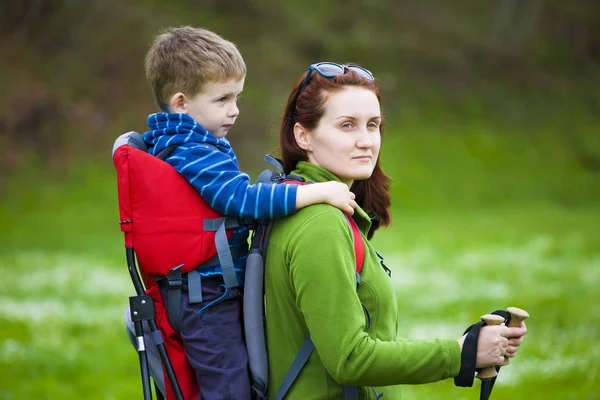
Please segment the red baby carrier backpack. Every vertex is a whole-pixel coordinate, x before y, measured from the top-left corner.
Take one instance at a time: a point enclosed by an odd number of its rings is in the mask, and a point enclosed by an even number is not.
[[[200,266],[218,262],[222,256],[217,251],[219,240],[227,246],[227,240],[236,224],[226,219],[224,215],[211,208],[191,185],[168,163],[148,153],[142,136],[135,132],[129,132],[118,138],[113,148],[113,160],[117,173],[120,225],[125,237],[125,244],[130,274],[137,275],[136,258],[141,276],[141,280],[132,275],[138,294],[149,296],[154,304],[155,321],[162,336],[162,340],[154,332],[154,337],[163,342],[166,349],[183,399],[198,399],[199,391],[194,372],[186,358],[181,339],[170,316],[179,312],[167,312],[156,280],[169,279],[169,289],[182,285],[181,274],[189,273]],[[170,378],[165,380],[167,399],[178,398]],[[232,261],[224,264],[231,264],[232,277],[224,276],[227,286],[233,287],[237,285]],[[165,378],[169,378],[169,368],[163,365]],[[131,309],[137,313],[133,320],[143,311]]]
[[[247,255],[229,251],[227,240],[240,222],[226,217],[209,206],[193,186],[165,161],[167,154],[150,155],[141,135],[130,131],[117,138],[113,148],[113,160],[117,173],[120,226],[125,238],[127,264],[137,295],[130,297],[130,314],[135,330],[134,344],[139,354],[145,400],[152,397],[148,364],[148,357],[157,357],[146,351],[145,337],[150,339],[157,347],[162,367],[162,376],[151,376],[154,380],[163,383],[167,399],[187,400],[198,399],[200,391],[194,372],[187,359],[177,327],[178,321],[172,317],[171,302],[169,297],[169,311],[165,308],[156,280],[168,279],[169,288],[182,285],[181,274],[193,274],[198,267],[220,263],[225,284],[231,288],[237,285],[232,259]],[[268,381],[268,366],[264,330],[263,287],[265,253],[272,224],[254,222],[252,226],[254,233],[251,248],[247,258],[244,291],[244,324],[254,399],[265,399]],[[350,216],[345,214],[353,235],[356,259],[357,283],[364,258],[364,245],[358,228]],[[259,182],[306,184],[267,169],[259,178]],[[306,361],[289,370],[291,385]],[[266,160],[278,169],[283,170],[274,158],[267,156]],[[297,357],[307,359],[310,353],[302,350]],[[162,392],[156,387],[157,398],[162,399]],[[285,393],[289,386],[281,391]]]

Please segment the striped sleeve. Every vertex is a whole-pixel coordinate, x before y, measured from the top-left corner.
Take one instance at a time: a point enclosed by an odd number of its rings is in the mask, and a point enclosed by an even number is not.
[[[252,185],[248,175],[240,171],[235,158],[230,155],[202,144],[187,144],[180,147],[166,160],[195,187],[210,206],[226,215],[241,218],[264,219],[272,219],[288,215],[296,212],[297,185],[284,185],[258,184]]]

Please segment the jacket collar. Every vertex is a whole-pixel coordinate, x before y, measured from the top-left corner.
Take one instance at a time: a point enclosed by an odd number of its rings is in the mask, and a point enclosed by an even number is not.
[[[300,161],[297,165],[295,170],[291,174],[303,177],[306,181],[313,182],[319,182],[336,181],[340,182],[340,179],[330,171],[324,168],[310,162]],[[361,231],[365,236],[370,228],[371,224],[371,220],[365,211],[359,205],[352,216]]]

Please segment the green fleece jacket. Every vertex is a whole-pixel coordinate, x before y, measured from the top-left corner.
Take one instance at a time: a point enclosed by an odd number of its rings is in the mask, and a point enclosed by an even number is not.
[[[318,204],[299,210],[296,214],[277,220],[271,233],[267,251],[265,277],[267,341],[269,360],[269,397],[273,398],[306,337],[310,333],[316,349],[285,398],[289,400],[343,399],[342,385],[358,385],[361,399],[376,399],[371,386],[375,386],[378,393],[383,392],[388,400],[401,399],[400,384],[423,384],[456,376],[460,368],[460,349],[456,339],[444,340],[410,340],[397,337],[399,316],[395,293],[391,280],[382,267],[375,251],[365,236],[370,226],[370,219],[362,209],[357,208],[354,217],[362,233],[365,246],[365,257],[358,294],[356,290],[355,261],[352,233],[342,212],[330,205]],[[315,183],[338,179],[332,173],[313,164],[301,162],[293,173]],[[360,302],[366,306],[371,316],[371,325],[367,330],[367,319]]]

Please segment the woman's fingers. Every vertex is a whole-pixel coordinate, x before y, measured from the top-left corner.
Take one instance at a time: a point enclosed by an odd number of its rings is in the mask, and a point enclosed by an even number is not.
[[[511,339],[509,340],[509,344],[506,350],[507,352],[506,356],[510,358],[511,358],[515,357],[523,340],[522,336],[521,338],[515,339]]]

